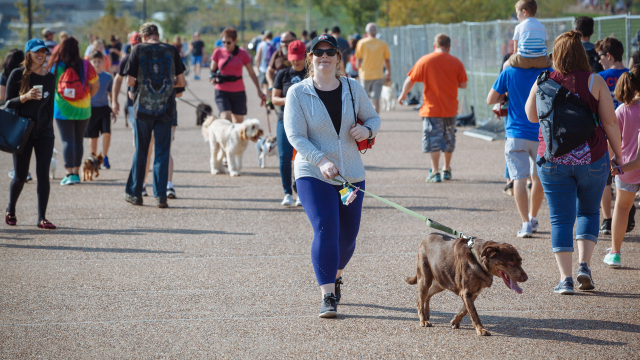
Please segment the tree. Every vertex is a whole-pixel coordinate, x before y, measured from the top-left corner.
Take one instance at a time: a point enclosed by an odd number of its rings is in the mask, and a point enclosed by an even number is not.
[[[36,23],[43,22],[49,12],[44,6],[42,0],[32,0],[31,3],[32,23],[35,24]],[[28,9],[27,2],[23,0],[19,0],[13,5],[18,9],[20,16],[19,21],[23,23],[28,25],[29,20],[28,17]],[[21,41],[26,41],[28,36],[28,27],[23,28],[21,27],[18,31],[18,36]],[[33,36],[39,36],[34,32]]]

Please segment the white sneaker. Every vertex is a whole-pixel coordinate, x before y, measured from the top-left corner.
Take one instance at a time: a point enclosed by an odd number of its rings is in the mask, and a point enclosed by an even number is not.
[[[283,206],[289,206],[293,205],[293,199],[292,195],[288,194],[286,194],[281,204]]]
[[[532,237],[533,231],[532,232],[532,227],[530,222],[526,222],[528,223],[523,224],[523,228],[517,233],[517,237],[524,238],[528,238]]]
[[[302,204],[300,199],[299,196],[296,200],[295,205],[293,206],[297,207],[302,206]]]
[[[532,232],[535,233],[536,233],[538,229],[539,223],[537,219],[530,219],[531,226],[532,228]]]

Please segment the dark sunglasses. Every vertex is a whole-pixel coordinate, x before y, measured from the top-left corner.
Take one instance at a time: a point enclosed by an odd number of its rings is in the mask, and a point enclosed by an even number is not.
[[[229,45],[233,43],[232,41],[227,41],[223,42],[224,44]]]
[[[336,49],[316,49],[312,51],[315,57],[322,57],[325,52],[327,54],[327,56],[332,57],[336,55],[338,50]]]
[[[607,53],[599,53],[598,55],[599,57],[603,57],[607,55]]]

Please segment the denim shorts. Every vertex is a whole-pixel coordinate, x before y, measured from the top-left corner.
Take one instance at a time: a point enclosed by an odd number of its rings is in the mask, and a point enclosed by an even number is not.
[[[636,193],[640,190],[640,184],[630,184],[626,183],[621,180],[620,180],[618,176],[615,176],[615,182],[616,188],[625,191],[629,192]]]
[[[426,153],[438,151],[442,151],[448,153],[452,153],[455,148],[455,130],[456,117],[448,117],[444,118],[438,117],[423,117],[423,136],[422,140],[423,148],[423,152]]]
[[[517,138],[507,138],[505,141],[505,149],[504,153],[509,175],[511,180],[516,180],[526,178],[532,175],[537,177],[538,173],[535,162],[536,160],[539,143],[540,142]]]
[[[193,65],[200,64],[202,64],[202,59],[203,59],[202,55],[198,56],[193,56],[192,54],[191,59],[191,61]]]

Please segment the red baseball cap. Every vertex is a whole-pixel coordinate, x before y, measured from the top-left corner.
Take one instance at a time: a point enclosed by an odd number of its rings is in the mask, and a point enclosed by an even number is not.
[[[129,39],[129,41],[132,46],[138,44],[139,42],[139,33],[137,32],[133,32],[135,33],[132,33]]]
[[[289,61],[298,60],[304,60],[305,56],[306,48],[305,50],[305,45],[302,41],[298,40],[293,40],[288,46],[288,59]]]

